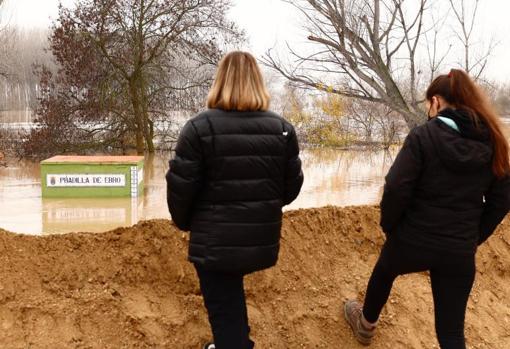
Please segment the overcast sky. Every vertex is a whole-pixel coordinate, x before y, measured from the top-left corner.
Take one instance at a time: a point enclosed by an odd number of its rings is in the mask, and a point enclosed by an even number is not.
[[[268,49],[272,47],[285,48],[285,42],[289,42],[294,47],[301,45],[307,40],[301,30],[300,16],[290,5],[278,0],[233,0],[235,5],[230,14],[231,18],[237,22],[247,32],[250,42],[248,48],[257,55],[261,55]],[[479,17],[480,26],[479,30],[482,34],[482,40],[488,42],[493,36],[498,40],[499,45],[494,53],[487,73],[491,78],[501,80],[510,80],[510,21],[508,17],[510,10],[510,0],[481,0],[481,7]],[[11,22],[24,27],[45,27],[49,25],[50,19],[56,17],[58,0],[9,0],[7,14]],[[61,0],[64,5],[72,4],[75,0]]]

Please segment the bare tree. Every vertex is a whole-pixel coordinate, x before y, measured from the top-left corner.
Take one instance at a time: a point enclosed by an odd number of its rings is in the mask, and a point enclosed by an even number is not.
[[[401,135],[406,133],[404,131],[405,127],[399,118],[396,118],[394,114],[395,112],[390,109],[380,105],[374,105],[373,107],[380,110],[384,107],[384,112],[379,114],[375,119],[375,131],[377,138],[381,145],[384,149],[388,150],[391,146],[401,142]]]
[[[12,37],[12,29],[7,25],[3,23],[0,23],[0,77],[6,78],[10,76],[11,64],[13,60],[12,54],[12,46],[13,42]],[[5,2],[4,0],[0,0],[0,14],[2,14],[4,9]]]
[[[13,122],[21,122],[30,119],[31,110],[36,109],[39,87],[39,78],[34,71],[34,65],[44,65],[54,71],[55,67],[51,55],[47,50],[48,44],[48,31],[41,29],[33,29],[27,30],[13,29],[10,33],[10,41],[13,43],[9,49],[11,51],[10,56],[17,58],[8,63],[8,69],[9,73],[0,80],[0,89],[2,89],[2,93],[0,93],[0,110],[8,111]]]
[[[412,2],[403,0],[283,0],[297,8],[306,20],[307,39],[312,48],[309,54],[303,54],[289,47],[292,61],[285,62],[271,49],[262,59],[265,64],[277,71],[287,79],[304,88],[318,89],[366,101],[379,103],[395,111],[394,115],[402,117],[410,128],[424,121],[422,89],[437,73],[447,61],[451,63],[451,43],[444,44],[445,26],[449,15],[435,19],[433,7],[442,5],[433,0],[417,0]],[[479,0],[475,0],[473,9],[469,11],[464,0],[449,0],[448,4],[455,15],[456,36],[464,48],[464,61],[461,66],[477,78],[481,75],[494,46],[490,45],[488,50],[475,58],[473,50]],[[429,68],[420,62],[427,57]]]
[[[396,118],[392,109],[380,103],[373,102],[356,99],[351,99],[346,102],[346,113],[348,118],[352,121],[353,127],[364,136],[364,141],[366,145],[372,146],[377,148],[381,146],[385,149],[398,142],[400,132],[405,126],[401,118]]]
[[[297,63],[290,66],[284,64],[269,51],[262,61],[292,81],[310,88],[327,89],[336,94],[384,104],[392,108],[402,116],[410,127],[418,124],[423,118],[423,112],[420,107],[421,99],[417,93],[422,71],[417,66],[418,47],[425,31],[424,16],[430,0],[419,0],[419,7],[412,9],[403,6],[408,3],[403,0],[302,0],[298,1],[287,1],[301,11],[307,20],[308,40],[318,46],[311,55],[302,55],[290,49]],[[327,82],[326,77],[334,75],[336,80]]]
[[[356,129],[361,129],[365,142],[370,143],[373,141],[375,130],[374,131],[376,120],[380,115],[380,108],[389,109],[380,104],[372,102],[365,101],[357,99],[350,99],[346,104],[346,112],[348,116],[354,123]]]
[[[86,36],[89,42],[108,63],[117,76],[126,83],[133,112],[137,147],[139,153],[143,152],[146,144],[148,152],[154,152],[154,123],[148,110],[148,102],[151,98],[149,85],[150,77],[154,72],[151,68],[166,55],[170,52],[176,52],[211,55],[220,54],[214,41],[209,39],[204,31],[212,28],[224,30],[230,26],[223,16],[229,5],[227,0],[195,0],[175,1],[166,0],[152,1],[147,0],[125,1],[114,1],[82,0],[79,8],[73,12],[61,9],[60,19],[62,23],[71,22],[67,29]]]
[[[45,69],[40,69],[42,95],[38,111],[40,128],[32,132],[27,149],[28,154],[43,149],[50,151],[82,152],[107,148],[130,148],[134,143],[138,153],[155,151],[155,139],[160,121],[166,124],[160,129],[168,129],[168,124],[173,118],[171,111],[188,106],[203,96],[203,88],[209,84],[213,75],[212,66],[216,64],[229,43],[242,40],[243,35],[226,16],[231,0],[78,0],[73,8],[60,7],[58,20],[54,23],[50,39],[50,48],[59,68],[55,75]],[[54,143],[49,148],[44,141],[50,137]],[[196,93],[195,99],[187,97],[192,93]]]
[[[488,60],[496,45],[495,41],[492,39],[488,44],[487,48],[477,56],[473,56],[474,38],[474,30],[477,22],[477,18],[480,0],[472,0],[475,2],[470,10],[465,0],[449,0],[450,7],[455,16],[457,22],[457,26],[453,26],[453,32],[462,45],[464,50],[463,59],[461,65],[466,72],[472,75],[475,79],[479,79],[487,66]]]
[[[429,83],[431,83],[446,61],[450,53],[453,46],[453,43],[448,43],[446,49],[442,49],[441,45],[444,41],[442,33],[445,24],[449,17],[449,11],[438,20],[434,17],[434,13],[431,14],[432,18],[432,22],[436,24],[429,32],[425,33],[425,43],[427,54],[430,78],[429,79]]]

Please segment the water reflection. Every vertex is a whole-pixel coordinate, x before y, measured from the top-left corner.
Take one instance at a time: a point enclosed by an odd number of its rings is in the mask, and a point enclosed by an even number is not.
[[[5,168],[0,168],[0,227],[11,231],[31,233],[41,233],[41,213],[42,207],[41,203],[40,182],[40,173],[38,165],[27,161],[17,162],[9,162],[9,167]]]
[[[75,199],[41,199],[40,172],[38,163],[23,161],[16,163],[10,163],[10,167],[0,169],[0,227],[12,231],[31,234],[51,234],[78,231],[87,231],[96,232],[108,230],[120,226],[129,226],[142,219],[169,218],[166,202],[166,184],[164,176],[167,170],[169,155],[159,155],[146,158],[144,175],[145,185],[144,196],[133,200],[129,198]],[[292,209],[333,205],[343,206],[375,203],[379,201],[384,177],[396,153],[396,149],[390,152],[342,151],[331,149],[309,149],[302,153],[305,176],[305,184],[299,197],[288,209]]]
[[[340,151],[332,149],[316,149],[303,152],[303,159],[305,175],[305,182],[301,193],[297,200],[289,206],[289,209],[317,207],[328,205],[346,206],[351,205],[372,204],[379,201],[384,177],[392,163],[397,150],[386,151]]]
[[[122,198],[94,199],[54,199],[42,198],[42,231],[46,234],[52,234],[78,230],[90,232],[97,232],[106,231],[121,226],[129,226],[137,223],[143,214],[143,200],[137,198],[129,199]]]

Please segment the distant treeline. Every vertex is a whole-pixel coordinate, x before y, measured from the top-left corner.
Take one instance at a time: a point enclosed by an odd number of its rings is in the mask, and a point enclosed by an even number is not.
[[[8,49],[2,55],[4,59],[2,75],[0,82],[0,111],[13,111],[29,109],[35,109],[37,106],[37,99],[40,95],[39,81],[40,79],[36,72],[37,66],[44,65],[53,69],[55,68],[51,53],[47,51],[48,45],[48,39],[49,31],[42,29],[22,30],[9,28],[11,29],[4,29],[3,38],[3,46]]]

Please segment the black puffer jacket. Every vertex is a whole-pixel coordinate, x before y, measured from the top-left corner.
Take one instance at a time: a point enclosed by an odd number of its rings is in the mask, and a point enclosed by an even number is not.
[[[170,169],[167,174],[167,201],[173,221],[182,230],[191,230],[189,260],[209,270],[248,273],[273,266],[277,261],[282,220],[282,207],[290,203],[297,197],[303,182],[297,137],[293,126],[272,112],[230,112],[213,109],[205,111],[186,123],[178,140],[175,158],[170,161]]]
[[[476,252],[476,247],[489,237],[510,209],[510,180],[506,178],[499,180],[495,177],[491,169],[493,150],[488,129],[482,122],[479,127],[475,126],[466,112],[450,109],[441,111],[441,115],[456,122],[459,132],[437,118],[411,131],[387,176],[381,207],[381,225],[385,233],[415,245],[465,254]]]

